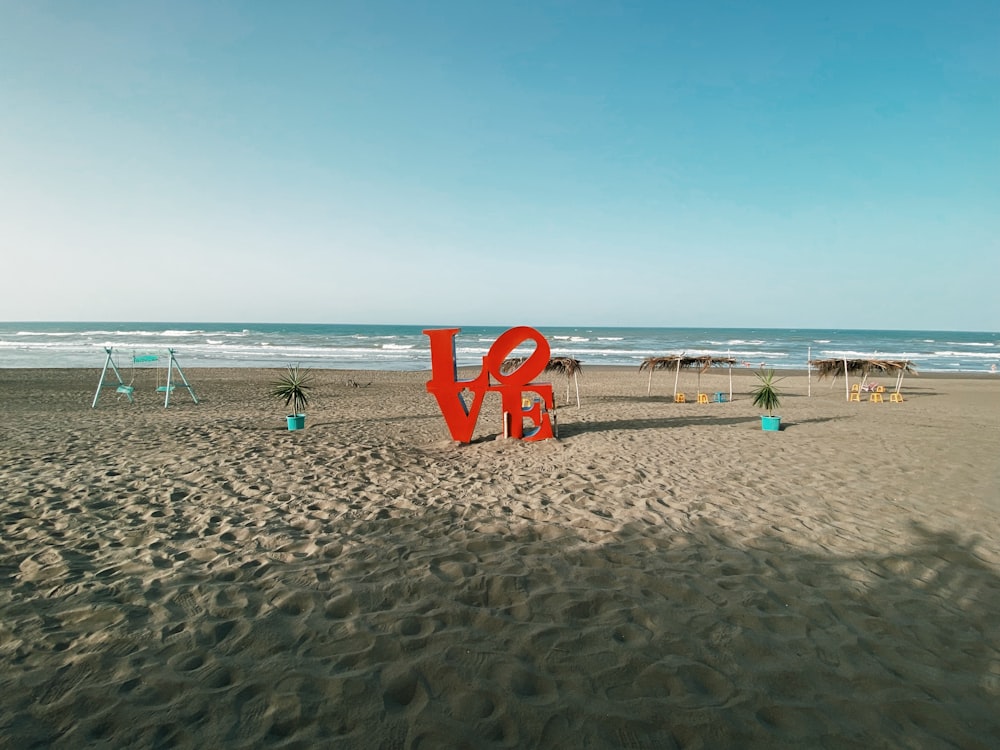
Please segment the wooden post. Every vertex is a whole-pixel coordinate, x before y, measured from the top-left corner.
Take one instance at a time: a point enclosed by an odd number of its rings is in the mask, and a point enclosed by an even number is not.
[[[732,377],[733,361],[731,355],[731,351],[727,351],[727,358],[729,361],[729,402],[732,402],[732,392],[733,388],[732,383]]]
[[[811,397],[811,347],[807,347],[807,381],[808,385],[807,392],[808,397]]]

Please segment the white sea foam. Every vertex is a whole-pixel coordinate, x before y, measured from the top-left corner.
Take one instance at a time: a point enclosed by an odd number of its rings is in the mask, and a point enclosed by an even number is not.
[[[828,358],[867,359],[894,360],[912,359],[915,355],[906,353],[894,353],[866,351],[838,350],[823,350],[820,354],[824,355]]]
[[[936,351],[931,354],[935,357],[946,358],[969,359],[975,359],[996,360],[998,355],[994,352],[972,352],[950,351]]]
[[[302,359],[317,367],[423,369],[429,366],[429,339],[413,326],[388,327],[299,325],[228,326],[214,323],[166,327],[134,323],[112,324],[0,324],[0,367],[99,367],[106,347],[113,347],[124,362],[133,352],[164,352],[166,348],[176,349],[185,366],[277,366]],[[1000,334],[953,333],[937,338],[927,332],[841,331],[819,332],[811,341],[794,330],[741,335],[738,329],[539,329],[550,342],[553,356],[572,356],[587,364],[635,365],[647,357],[674,354],[731,356],[740,362],[765,363],[779,367],[805,368],[806,359],[832,357],[902,359],[912,360],[920,371],[978,371],[1000,361]],[[478,366],[504,328],[472,328],[454,339],[459,366]],[[528,356],[535,348],[530,341],[516,349],[512,356]],[[947,345],[928,345],[936,340],[947,340]]]

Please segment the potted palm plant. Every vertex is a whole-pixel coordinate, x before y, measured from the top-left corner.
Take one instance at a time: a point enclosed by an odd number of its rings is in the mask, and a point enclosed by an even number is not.
[[[780,394],[776,387],[776,381],[774,377],[774,370],[765,370],[756,373],[759,381],[758,385],[751,393],[753,400],[752,404],[767,410],[767,415],[761,415],[761,425],[763,431],[779,431],[781,416],[774,416],[773,411],[780,407]]]
[[[285,406],[292,405],[292,413],[287,415],[287,424],[288,430],[295,430],[304,429],[305,423],[305,415],[304,410],[308,403],[307,390],[310,386],[312,375],[308,369],[301,369],[297,366],[288,366],[286,372],[276,381],[272,383],[271,395],[279,399],[283,399]]]

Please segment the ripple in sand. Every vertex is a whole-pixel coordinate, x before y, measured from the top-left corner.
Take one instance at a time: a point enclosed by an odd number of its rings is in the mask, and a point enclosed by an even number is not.
[[[170,660],[170,664],[176,671],[183,672],[191,672],[199,669],[206,664],[206,656],[204,652],[199,651],[179,654]]]
[[[542,705],[554,702],[558,696],[555,684],[552,679],[543,674],[533,667],[522,663],[508,663],[498,664],[492,671],[491,679],[500,685],[502,690],[517,697],[523,701]]]
[[[397,629],[400,634],[404,636],[409,637],[420,635],[423,631],[421,620],[415,617],[404,617],[397,625]]]
[[[624,623],[612,629],[611,637],[614,642],[619,644],[631,646],[644,646],[650,643],[653,635],[650,631],[634,623]]]
[[[349,592],[330,600],[326,605],[324,609],[325,616],[329,619],[344,619],[356,615],[359,611],[358,603],[354,594]]]
[[[386,710],[390,713],[407,709],[418,711],[426,704],[428,699],[427,692],[422,676],[414,670],[409,668],[404,668],[396,671],[388,667],[382,676],[383,696],[383,703]]]
[[[301,591],[283,595],[273,603],[281,613],[290,617],[295,617],[308,616],[316,608],[316,600],[318,595]]]
[[[469,687],[458,690],[453,697],[452,703],[453,715],[460,717],[472,719],[483,719],[492,716],[496,710],[496,703],[486,692]]]
[[[91,606],[63,612],[60,617],[64,629],[77,632],[90,633],[106,629],[122,621],[126,615],[119,608]]]
[[[630,682],[612,687],[607,692],[608,697],[614,700],[624,700],[648,697],[657,697],[666,700],[670,706],[685,708],[701,708],[724,705],[735,694],[735,688],[730,679],[717,670],[702,663],[686,661],[675,663],[660,661],[645,668]]]
[[[453,583],[470,577],[474,575],[476,571],[475,565],[468,561],[450,560],[438,561],[436,560],[431,563],[430,568],[431,573],[443,581],[449,583]]]
[[[45,549],[27,557],[21,562],[19,568],[21,581],[33,581],[60,578],[68,572],[68,566],[61,555],[52,549]]]

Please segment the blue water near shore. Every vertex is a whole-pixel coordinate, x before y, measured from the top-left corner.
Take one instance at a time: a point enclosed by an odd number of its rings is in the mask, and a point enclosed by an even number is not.
[[[104,347],[114,347],[119,364],[131,365],[133,355],[163,354],[171,347],[184,367],[280,367],[291,364],[328,369],[426,370],[430,368],[429,339],[422,331],[431,326],[225,323],[0,323],[0,368],[100,368],[105,360]],[[912,360],[919,372],[983,373],[1000,366],[1000,332],[786,329],[555,327],[535,326],[549,341],[553,356],[572,356],[586,365],[638,366],[646,357],[675,354],[730,356],[753,368],[762,365],[779,369],[806,369],[808,358],[869,357]],[[459,366],[478,366],[503,327],[464,326],[455,339]]]

